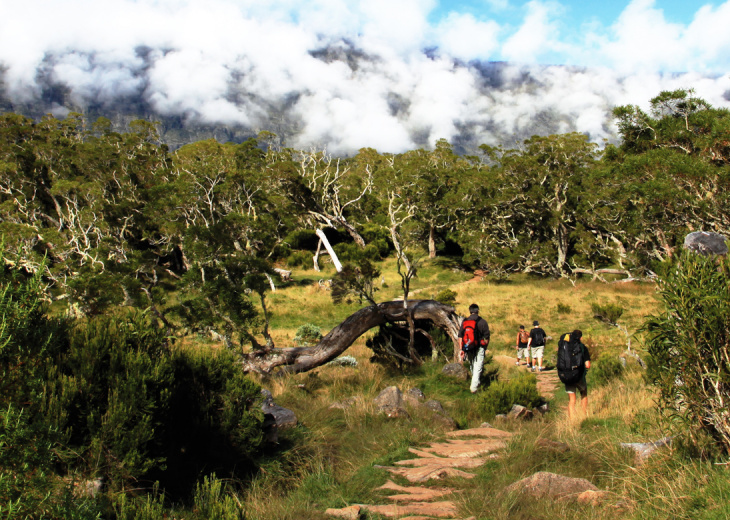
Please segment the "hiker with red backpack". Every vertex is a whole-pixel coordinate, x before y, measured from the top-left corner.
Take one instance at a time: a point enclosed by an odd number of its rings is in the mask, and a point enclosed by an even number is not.
[[[487,321],[479,316],[479,307],[476,303],[469,306],[470,316],[462,322],[458,336],[461,340],[461,348],[460,357],[463,362],[467,358],[471,366],[472,378],[470,388],[472,394],[477,392],[484,363],[485,354],[490,340],[490,330]]]
[[[525,325],[520,325],[516,341],[516,347],[517,351],[516,362],[515,364],[519,366],[521,362],[520,360],[524,359],[527,366],[531,366],[531,357],[530,350],[528,347],[529,337],[530,339],[529,333],[525,329]]]
[[[564,383],[566,391],[569,395],[568,414],[571,420],[575,413],[576,391],[580,391],[582,412],[587,415],[587,407],[588,403],[586,373],[591,365],[590,353],[587,348],[581,341],[582,331],[576,329],[571,333],[562,334],[558,344],[558,350],[556,367],[560,380]]]

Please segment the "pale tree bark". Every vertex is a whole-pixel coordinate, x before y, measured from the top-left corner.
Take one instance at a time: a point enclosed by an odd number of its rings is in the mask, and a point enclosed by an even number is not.
[[[297,373],[309,371],[334,359],[345,351],[363,334],[372,328],[387,323],[399,323],[406,322],[409,315],[415,320],[430,320],[434,326],[446,332],[452,340],[454,347],[454,359],[457,359],[459,349],[458,336],[460,320],[453,307],[448,306],[432,300],[413,300],[404,308],[402,302],[395,301],[382,303],[359,310],[333,329],[314,347],[268,348],[252,352],[244,356],[242,367],[245,372],[254,372],[266,375],[278,367],[282,367],[281,373]]]
[[[342,266],[334,250],[330,244],[325,234],[321,229],[316,229],[316,235],[317,235],[329,254],[338,273],[342,271]],[[319,252],[319,246],[318,248],[318,254]],[[316,270],[319,271],[319,269]]]

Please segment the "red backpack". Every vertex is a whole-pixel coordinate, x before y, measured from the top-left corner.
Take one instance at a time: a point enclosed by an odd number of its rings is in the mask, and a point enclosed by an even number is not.
[[[463,334],[461,338],[461,347],[463,352],[470,352],[478,348],[480,341],[479,334],[477,330],[477,324],[481,318],[477,316],[476,320],[467,319],[462,323]]]

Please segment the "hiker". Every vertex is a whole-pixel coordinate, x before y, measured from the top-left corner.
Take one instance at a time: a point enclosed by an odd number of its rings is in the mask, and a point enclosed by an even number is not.
[[[458,336],[461,340],[462,349],[460,355],[462,362],[465,358],[469,361],[472,374],[472,378],[470,388],[472,394],[476,393],[478,388],[483,367],[485,354],[490,340],[490,331],[487,321],[479,316],[479,306],[475,303],[469,306],[470,316],[462,322]]]
[[[578,359],[578,364],[572,367],[568,366],[575,361],[566,363],[565,369],[562,366],[560,349],[558,353],[558,374],[562,381],[566,377],[564,372],[577,367],[578,373],[571,378],[578,381],[571,383],[565,383],[565,389],[569,396],[568,413],[570,419],[575,415],[576,390],[580,391],[581,395],[581,405],[584,415],[587,414],[587,408],[588,402],[586,374],[591,365],[590,354],[587,348],[581,341],[582,335],[582,331],[576,329],[570,335],[568,344],[564,346],[564,340],[559,341],[559,348],[569,348],[575,353],[571,354],[573,360]]]
[[[543,371],[543,365],[542,367],[546,335],[544,330],[539,325],[539,323],[536,319],[533,323],[533,327],[530,331],[528,343],[528,348],[531,348],[532,364],[531,371]]]
[[[517,334],[516,345],[517,352],[515,365],[520,366],[520,360],[524,358],[527,366],[531,366],[531,361],[530,350],[528,347],[529,337],[530,339],[529,333],[525,329],[524,325],[520,325],[519,330]]]

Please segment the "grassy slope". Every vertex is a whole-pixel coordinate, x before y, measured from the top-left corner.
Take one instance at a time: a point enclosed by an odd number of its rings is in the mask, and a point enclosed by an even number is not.
[[[632,362],[626,378],[603,387],[590,386],[589,416],[570,423],[563,411],[567,399],[560,389],[550,404],[554,411],[539,420],[522,424],[503,423],[498,426],[518,432],[501,460],[491,461],[480,469],[477,478],[457,485],[465,491],[458,498],[463,515],[479,518],[730,518],[730,485],[725,468],[704,462],[688,462],[672,450],[661,451],[645,465],[637,465],[630,454],[618,447],[619,442],[656,440],[664,435],[654,410],[652,391],[644,385],[639,368]],[[279,451],[273,453],[245,497],[248,518],[256,519],[324,519],[324,509],[358,503],[383,503],[373,490],[390,478],[386,472],[372,467],[407,457],[407,447],[430,441],[441,432],[428,416],[414,410],[410,420],[389,420],[375,412],[372,400],[384,387],[395,384],[404,391],[415,386],[441,402],[461,427],[474,427],[491,418],[479,414],[480,393],[472,397],[465,384],[442,378],[439,365],[428,364],[407,374],[395,373],[368,362],[369,354],[362,338],[346,352],[359,360],[358,368],[323,367],[309,373],[262,383],[273,391],[279,403],[296,411],[301,425],[286,434]],[[457,292],[457,310],[464,315],[470,302],[478,302],[493,331],[492,351],[511,356],[517,327],[538,318],[548,334],[556,338],[562,332],[580,327],[595,359],[599,352],[618,355],[625,347],[626,337],[616,329],[605,326],[592,318],[591,303],[617,303],[626,309],[621,321],[632,333],[639,328],[645,316],[657,308],[654,286],[647,284],[606,284],[587,282],[571,283],[522,277],[503,284],[471,280],[471,275],[452,268],[447,261],[425,262],[413,284],[414,298],[429,298],[445,287]],[[296,282],[278,290],[270,299],[275,314],[271,325],[278,346],[289,346],[298,326],[309,321],[320,326],[324,333],[360,307],[356,304],[336,308],[315,281],[333,273],[294,272]],[[601,488],[612,491],[621,508],[580,506],[520,500],[501,492],[506,485],[541,470],[588,478]],[[400,283],[393,263],[383,265],[385,283],[378,295],[380,301],[398,296]],[[573,449],[563,454],[535,448],[538,437],[567,442]],[[361,399],[346,411],[328,408],[332,402],[354,396]],[[514,367],[505,367],[499,377],[509,377]],[[546,358],[550,360],[555,343],[548,343]],[[558,302],[571,308],[568,312],[557,312]]]

